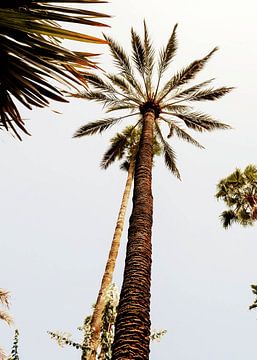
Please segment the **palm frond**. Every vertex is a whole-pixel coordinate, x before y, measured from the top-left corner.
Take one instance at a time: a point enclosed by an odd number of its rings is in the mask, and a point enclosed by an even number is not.
[[[164,86],[159,96],[159,101],[163,100],[171,91],[177,87],[182,85],[193,79],[203,68],[206,63],[211,57],[218,49],[216,46],[212,51],[203,58],[199,60],[193,61],[190,65],[183,69],[172,77]]]
[[[251,285],[251,288],[254,295],[256,295],[256,298],[252,305],[249,306],[249,310],[256,308],[257,308],[257,286],[256,284],[252,284],[254,285]]]
[[[180,91],[172,97],[175,99],[178,98],[183,98],[187,97],[193,93],[201,89],[205,86],[210,84],[214,79],[214,78],[208,80],[195,85],[184,90]]]
[[[227,129],[231,129],[230,125],[225,124],[213,119],[208,115],[200,112],[192,112],[186,114],[174,113],[169,114],[175,116],[178,118],[182,120],[188,128],[191,128],[195,130],[200,132],[205,131],[212,131],[218,129],[226,130]]]
[[[158,71],[158,78],[154,98],[157,96],[159,88],[161,78],[163,74],[169,65],[171,61],[175,55],[176,54],[177,46],[176,31],[178,24],[175,24],[175,25],[172,32],[167,44],[165,48],[162,49],[159,54]]]
[[[152,86],[151,81],[154,65],[154,50],[151,42],[146,24],[145,20],[144,23],[144,44],[145,60],[145,64],[146,84],[147,94],[151,93],[152,89]]]
[[[7,307],[9,307],[9,292],[0,288],[0,303],[1,303]]]
[[[157,133],[163,147],[163,150],[165,163],[168,168],[177,178],[181,180],[179,171],[178,170],[176,164],[176,155],[174,151],[164,138],[162,134],[161,130],[158,124],[156,122],[156,129]]]
[[[135,32],[133,28],[131,30],[131,35],[132,55],[132,59],[138,71],[141,76],[144,76],[145,72],[145,52],[144,47],[139,35]]]
[[[190,112],[192,109],[192,107],[186,105],[174,104],[166,104],[162,106],[162,110],[162,113],[166,113],[163,110],[168,110],[170,112],[174,112],[174,111],[179,113],[183,113]]]
[[[104,155],[101,162],[101,168],[106,169],[117,159],[115,158],[121,158],[123,155],[125,146],[127,142],[127,137],[122,134],[118,133],[115,137],[111,142],[111,144],[107,150],[104,154]]]
[[[175,24],[175,25],[172,32],[167,44],[166,47],[161,50],[159,55],[158,72],[160,78],[169,65],[171,61],[175,55],[177,48],[176,30],[178,25],[179,24]]]
[[[204,147],[197,141],[192,137],[185,131],[178,126],[178,125],[173,122],[175,121],[170,121],[161,117],[160,118],[167,122],[170,128],[170,133],[169,131],[168,138],[170,138],[175,133],[178,137],[193,145],[202,149],[204,149]]]
[[[1,320],[5,321],[8,325],[12,325],[13,324],[13,320],[12,318],[6,311],[0,310],[0,320]]]
[[[100,91],[106,92],[111,94],[115,94],[115,90],[112,86],[112,85],[100,78],[98,75],[94,74],[87,74],[85,77],[89,84],[93,85],[94,88]]]
[[[234,223],[238,222],[238,219],[234,211],[232,210],[224,210],[220,216],[221,221],[224,228],[227,229]]]
[[[111,95],[101,92],[97,91],[98,92],[88,91],[83,91],[85,92],[73,93],[69,93],[69,96],[76,98],[80,98],[87,99],[87,100],[99,102],[103,104],[103,106],[108,106],[119,105],[120,103],[120,99],[118,99],[115,95],[111,94]]]
[[[205,100],[212,101],[216,100],[222,97],[234,89],[233,87],[220,87],[222,88],[212,89],[208,89],[200,90],[192,94],[187,100],[192,101],[201,101]]]
[[[120,104],[109,106],[108,105],[108,110],[107,108],[106,113],[113,112],[111,111],[124,110],[129,110],[135,114],[136,115],[140,113],[134,113],[138,108],[139,107],[133,104],[127,103],[124,101]]]
[[[130,84],[140,95],[144,97],[144,95],[142,89],[140,85],[136,80],[128,57],[125,51],[118,43],[114,41],[111,37],[104,35],[105,40],[107,40],[112,56],[113,56],[115,65],[120,69],[121,73]]]
[[[97,133],[101,133],[105,130],[108,129],[114,125],[118,122],[126,118],[134,115],[133,113],[132,115],[128,115],[115,118],[108,118],[88,123],[77,130],[73,136],[75,138],[76,138],[88,135],[92,135]]]
[[[119,88],[122,92],[123,93],[120,93],[116,90],[115,90],[117,94],[119,94],[126,99],[133,102],[137,104],[140,104],[142,99],[140,99],[140,97],[134,90],[129,84],[126,80],[126,79],[119,75],[112,74],[108,74],[107,77],[112,83],[115,86]]]

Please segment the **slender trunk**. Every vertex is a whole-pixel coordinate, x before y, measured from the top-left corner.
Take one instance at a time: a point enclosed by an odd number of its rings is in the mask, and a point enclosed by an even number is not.
[[[155,115],[150,109],[144,114],[142,134],[135,167],[133,201],[133,206],[128,233],[128,240],[124,274],[122,287],[115,326],[115,336],[113,346],[112,360],[145,360],[149,359],[150,324],[150,294],[151,272],[151,232],[152,224],[153,202],[151,186],[153,150],[153,130]]]
[[[119,212],[109,254],[104,273],[101,284],[96,303],[92,317],[91,324],[92,333],[90,341],[90,346],[91,350],[90,354],[82,353],[82,360],[88,359],[95,360],[97,348],[99,344],[99,340],[101,328],[102,316],[105,304],[105,295],[106,291],[111,284],[116,261],[120,244],[120,240],[122,235],[124,224],[126,211],[133,181],[134,171],[135,165],[135,161],[131,160],[127,174],[127,178]]]

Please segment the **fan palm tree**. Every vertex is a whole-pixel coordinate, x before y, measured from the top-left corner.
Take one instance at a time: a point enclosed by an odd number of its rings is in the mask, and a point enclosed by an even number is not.
[[[174,75],[169,77],[168,81],[163,84],[162,79],[163,75],[168,68],[177,50],[176,24],[166,45],[160,52],[156,68],[154,50],[145,24],[143,40],[132,28],[131,32],[132,54],[130,58],[121,46],[108,36],[105,37],[118,70],[117,74],[106,73],[101,77],[96,75],[88,76],[92,89],[76,96],[102,103],[106,108],[106,112],[128,110],[129,114],[120,114],[115,117],[110,117],[89,123],[81,127],[74,136],[79,137],[99,133],[132,116],[136,119],[135,126],[142,127],[139,147],[136,158],[134,178],[133,203],[132,212],[129,223],[128,240],[123,281],[115,328],[115,337],[113,347],[113,360],[122,359],[149,359],[150,313],[151,248],[152,211],[153,203],[151,182],[152,174],[153,141],[155,132],[162,146],[166,165],[179,177],[174,151],[164,137],[161,127],[165,125],[168,129],[168,138],[174,134],[195,146],[202,147],[192,136],[185,131],[184,126],[200,132],[221,129],[229,129],[228,125],[224,124],[201,112],[192,110],[190,106],[195,101],[215,100],[230,92],[231,87],[209,88],[210,80],[185,88],[184,86],[198,74],[217,49],[216,47],[204,57],[193,62]],[[153,78],[154,69],[157,69],[157,81],[154,87]]]
[[[244,226],[253,225],[257,219],[257,167],[254,165],[249,165],[243,170],[237,169],[227,177],[223,179],[218,183],[217,188],[216,199],[222,199],[230,209],[222,212],[221,216],[222,224],[226,229],[234,223],[237,223]]]
[[[88,358],[92,360],[96,358],[96,354],[100,338],[100,334],[102,323],[102,316],[105,304],[105,296],[106,292],[110,287],[112,283],[113,275],[120,245],[120,242],[123,231],[126,211],[131,190],[133,179],[135,164],[135,159],[139,144],[141,132],[141,129],[138,129],[133,126],[127,126],[122,132],[117,134],[111,139],[111,143],[104,155],[101,164],[102,169],[106,169],[116,160],[122,160],[120,168],[127,171],[127,177],[118,216],[112,241],[109,253],[97,298],[97,299],[91,321],[91,336],[90,353],[88,356],[88,351],[83,351],[82,356],[82,360]],[[153,155],[160,155],[161,151],[161,148],[155,136],[153,146]]]
[[[81,73],[97,65],[92,60],[93,54],[85,52],[73,52],[61,46],[60,39],[65,39],[95,43],[106,43],[105,40],[61,28],[60,22],[65,22],[97,26],[104,26],[104,24],[96,21],[96,17],[107,17],[107,15],[89,10],[72,7],[69,5],[80,4],[101,3],[106,1],[76,0],[50,0],[46,1],[26,0],[10,0],[1,2],[0,9],[0,113],[0,129],[11,130],[21,140],[17,128],[28,134],[15,101],[16,100],[31,110],[33,106],[44,107],[48,105],[50,100],[68,102],[63,97],[61,91],[53,84],[57,82],[58,86],[68,85],[83,84]]]

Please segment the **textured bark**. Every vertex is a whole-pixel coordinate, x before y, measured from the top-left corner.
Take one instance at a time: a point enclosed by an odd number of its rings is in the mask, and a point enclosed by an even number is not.
[[[82,353],[82,360],[88,359],[92,360],[96,360],[96,354],[97,348],[99,344],[99,338],[101,329],[102,315],[104,309],[105,303],[105,295],[106,291],[111,284],[116,261],[120,244],[120,240],[122,235],[124,224],[126,211],[133,181],[135,162],[131,160],[127,174],[127,178],[119,212],[109,254],[104,273],[101,284],[96,303],[92,317],[91,324],[92,333],[90,346],[92,350],[90,354]]]
[[[153,129],[155,117],[154,112],[148,110],[144,115],[143,122],[143,126],[139,149],[136,161],[134,180],[133,207],[129,225],[127,249],[123,282],[115,327],[115,336],[113,346],[112,360],[145,360],[149,359],[150,324],[150,294],[151,272],[151,232],[152,224],[153,202],[151,186],[153,150]]]

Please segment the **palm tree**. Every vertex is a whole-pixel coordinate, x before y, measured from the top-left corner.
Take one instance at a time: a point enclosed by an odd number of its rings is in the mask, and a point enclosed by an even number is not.
[[[121,46],[108,36],[105,36],[119,74],[106,73],[101,77],[96,75],[88,76],[88,80],[92,86],[92,90],[88,90],[84,93],[76,96],[102,103],[106,108],[106,112],[128,110],[129,114],[110,117],[89,123],[81,127],[76,133],[76,137],[100,133],[128,117],[136,118],[135,127],[142,127],[139,147],[136,158],[134,178],[133,203],[132,212],[129,223],[128,240],[123,281],[115,328],[115,335],[112,359],[149,359],[150,313],[151,248],[152,210],[153,203],[151,182],[152,174],[153,140],[155,133],[162,146],[166,165],[179,177],[179,173],[175,161],[175,153],[163,136],[161,126],[166,125],[169,131],[168,137],[174,134],[198,147],[203,147],[184,130],[183,126],[200,132],[218,129],[228,129],[229,126],[213,119],[208,115],[198,111],[193,111],[189,104],[201,100],[215,100],[228,93],[232,89],[227,87],[215,88],[207,88],[210,80],[185,88],[184,85],[194,78],[201,70],[217,49],[216,47],[204,57],[193,62],[174,75],[163,85],[162,77],[169,66],[177,50],[176,29],[176,24],[166,46],[160,51],[157,66],[157,84],[153,85],[153,75],[155,67],[154,52],[146,25],[144,25],[144,35],[143,40],[132,28],[131,32],[132,48],[132,54],[130,58]]]
[[[9,292],[2,289],[0,289],[0,304],[4,306],[5,308],[9,308]],[[0,309],[0,320],[1,320],[5,321],[8,325],[12,325],[13,321],[12,318],[6,310],[4,310]],[[0,360],[4,360],[6,357],[4,350],[0,347]]]
[[[135,159],[139,144],[141,132],[141,129],[137,129],[133,126],[127,126],[122,132],[117,134],[111,139],[111,143],[104,155],[101,164],[102,169],[106,169],[116,160],[122,160],[120,168],[127,171],[127,177],[118,216],[112,241],[109,253],[97,298],[97,299],[91,321],[91,331],[90,348],[91,350],[88,356],[88,351],[83,351],[82,356],[82,360],[86,359],[95,360],[100,337],[100,333],[102,324],[102,318],[105,305],[105,295],[112,283],[113,275],[120,245],[120,242],[123,231],[126,211],[131,190],[133,180],[135,164]],[[153,147],[153,155],[160,155],[161,151],[161,148],[155,137]]]
[[[226,229],[234,223],[237,223],[244,226],[253,225],[257,219],[257,167],[254,165],[249,165],[243,170],[237,169],[231,174],[218,183],[217,188],[216,199],[222,199],[230,209],[222,212],[221,216],[222,224]]]
[[[97,65],[90,59],[94,54],[86,52],[73,52],[61,46],[60,39],[65,39],[95,43],[107,43],[102,39],[97,38],[84,34],[78,33],[61,28],[60,22],[66,22],[97,26],[105,26],[101,22],[94,21],[96,17],[107,17],[107,15],[89,10],[72,7],[66,4],[78,4],[101,3],[106,1],[76,0],[50,0],[46,1],[28,0],[10,0],[1,2],[0,9],[0,65],[0,129],[11,130],[20,140],[19,129],[28,134],[14,99],[30,110],[33,106],[42,107],[48,106],[50,100],[54,100],[66,102],[60,90],[52,84],[56,83],[62,86],[83,85],[81,73]]]
[[[233,223],[237,223],[243,226],[253,226],[257,218],[257,166],[250,163],[243,171],[238,168],[232,173],[218,183],[216,197],[218,199],[222,199],[229,208],[229,210],[224,210],[220,216],[224,228],[228,229]],[[257,285],[251,285],[252,292],[257,295]],[[249,306],[250,310],[257,307],[257,297],[253,304]]]

